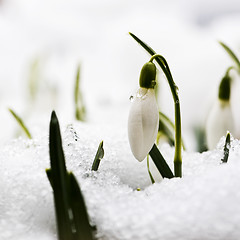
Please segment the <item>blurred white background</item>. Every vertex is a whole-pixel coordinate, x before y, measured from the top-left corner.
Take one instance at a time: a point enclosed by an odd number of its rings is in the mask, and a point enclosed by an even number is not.
[[[47,133],[47,128],[51,110],[55,109],[63,122],[68,123],[74,120],[74,110],[73,91],[77,65],[81,64],[81,83],[84,100],[87,110],[87,121],[92,123],[115,124],[126,125],[129,106],[129,96],[133,94],[138,87],[139,73],[143,64],[149,60],[149,55],[127,34],[130,30],[167,59],[175,81],[178,86],[182,112],[183,135],[186,139],[187,147],[193,145],[192,127],[203,124],[210,106],[217,97],[218,84],[232,61],[217,41],[221,40],[233,49],[236,54],[240,57],[240,2],[236,0],[220,1],[214,0],[210,1],[204,0],[199,1],[181,0],[162,1],[156,0],[145,1],[141,0],[104,1],[54,0],[31,1],[27,0],[0,0],[0,113],[1,119],[0,130],[1,134],[0,143],[14,137],[17,127],[16,123],[6,108],[11,107],[24,118],[27,124],[33,129],[43,126]],[[160,70],[160,90],[159,101],[160,109],[173,120],[173,103],[168,86]],[[240,121],[240,111],[236,108],[240,99],[239,92],[239,78],[233,82],[233,101],[235,108],[234,113],[236,122]],[[31,76],[37,78],[39,85],[37,98],[34,102],[30,99],[28,83]]]

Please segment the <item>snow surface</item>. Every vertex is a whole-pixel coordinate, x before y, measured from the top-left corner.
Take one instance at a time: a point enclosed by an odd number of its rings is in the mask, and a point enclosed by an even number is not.
[[[1,118],[0,131],[0,187],[1,191],[0,206],[0,240],[50,240],[57,239],[52,191],[44,170],[49,167],[48,140],[49,120],[52,109],[56,110],[62,130],[63,142],[68,169],[74,172],[82,188],[92,223],[97,226],[99,239],[104,240],[153,239],[176,240],[221,239],[240,240],[240,193],[239,189],[240,175],[240,141],[232,138],[229,163],[221,164],[223,153],[224,137],[215,150],[202,153],[190,152],[196,148],[192,129],[199,125],[203,125],[211,105],[216,99],[218,85],[226,70],[232,63],[229,57],[218,44],[217,40],[225,41],[239,57],[240,43],[239,27],[240,23],[240,5],[238,0],[218,1],[197,1],[183,0],[161,1],[125,0],[118,1],[38,0],[0,0],[0,114]],[[179,90],[181,107],[183,135],[187,150],[183,155],[183,179],[161,179],[156,171],[152,169],[154,177],[159,181],[152,185],[147,172],[146,161],[139,163],[132,155],[127,138],[127,120],[130,103],[129,98],[138,87],[138,80],[140,69],[150,58],[128,35],[129,31],[133,32],[159,53],[166,57]],[[73,88],[77,66],[81,63],[81,85],[87,110],[87,123],[74,122]],[[173,105],[169,88],[161,72],[159,72],[159,103],[161,111],[173,119]],[[19,133],[19,127],[7,110],[9,106],[23,117],[33,136],[33,140],[27,140],[23,137],[15,138]],[[235,123],[240,122],[239,101],[240,77],[234,76],[232,92],[232,104]],[[38,62],[35,74],[39,82],[38,92],[35,101],[30,101],[28,83],[31,73],[31,66],[34,61]],[[98,172],[91,172],[90,168],[99,144],[102,139],[104,143],[105,155]],[[161,149],[172,170],[174,149],[164,144]],[[240,125],[236,124],[237,131],[233,133],[234,137],[240,137]]]
[[[92,224],[97,226],[97,236],[101,239],[107,240],[154,239],[163,239],[167,240],[178,239],[224,239],[236,240],[240,238],[239,222],[240,218],[240,193],[239,189],[240,175],[240,141],[232,139],[229,160],[227,164],[220,164],[223,153],[224,138],[222,138],[216,150],[203,153],[183,153],[183,179],[166,179],[152,185],[148,176],[145,161],[141,163],[134,159],[129,149],[126,132],[118,126],[100,126],[78,123],[62,127],[63,143],[68,171],[73,171],[79,182],[85,198]],[[45,168],[49,168],[48,141],[48,136],[32,140],[18,139],[14,140],[0,149],[1,203],[0,239],[56,239],[56,232],[52,190],[45,173]],[[97,148],[101,138],[104,139],[105,155],[97,172],[90,171]],[[161,150],[172,169],[174,149],[164,144]],[[142,191],[137,191],[138,187]]]

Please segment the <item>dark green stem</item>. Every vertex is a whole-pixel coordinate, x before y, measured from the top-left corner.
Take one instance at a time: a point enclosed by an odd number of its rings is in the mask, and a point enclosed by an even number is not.
[[[181,141],[181,121],[180,108],[180,104],[177,92],[177,87],[174,82],[170,69],[164,57],[158,54],[151,48],[132,33],[128,33],[152,56],[156,55],[154,58],[159,65],[160,67],[163,71],[166,77],[171,90],[174,102],[175,110],[175,150],[174,163],[174,167],[175,177],[182,177],[182,168]]]

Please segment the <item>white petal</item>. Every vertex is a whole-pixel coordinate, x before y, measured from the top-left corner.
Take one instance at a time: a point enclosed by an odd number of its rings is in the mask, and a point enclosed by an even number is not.
[[[130,146],[133,154],[137,160],[142,161],[147,155],[151,149],[156,139],[158,130],[159,118],[158,108],[155,96],[154,89],[148,89],[140,88],[137,94],[132,103],[129,115],[128,122],[128,134]]]
[[[229,101],[220,101],[218,100],[216,104],[212,108],[207,120],[206,128],[206,132],[207,144],[209,149],[214,149],[219,141],[221,137],[226,135],[227,131],[234,133],[234,122],[230,104]]]

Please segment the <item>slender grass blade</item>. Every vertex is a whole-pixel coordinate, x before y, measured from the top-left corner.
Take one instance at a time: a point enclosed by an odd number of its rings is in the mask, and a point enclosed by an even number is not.
[[[19,124],[21,128],[29,139],[32,139],[32,137],[28,129],[21,118],[11,109],[10,108],[8,109],[9,111],[18,123]]]
[[[93,171],[97,171],[99,167],[101,160],[104,156],[103,141],[101,141],[101,143],[99,145],[97,152],[95,156],[94,161],[92,165],[92,169]]]
[[[80,65],[77,70],[76,78],[75,83],[74,93],[75,109],[75,118],[80,121],[84,121],[85,117],[85,107],[83,103],[83,99],[82,94],[80,88]]]

